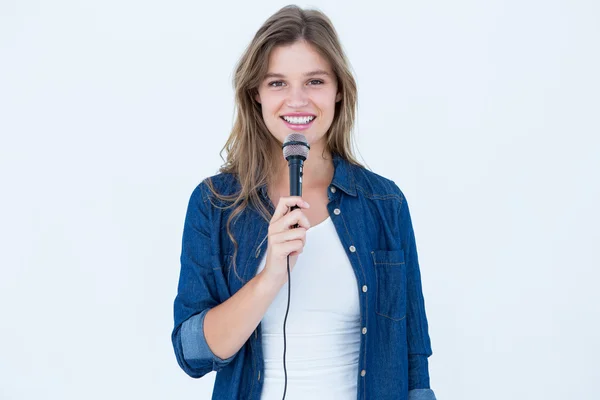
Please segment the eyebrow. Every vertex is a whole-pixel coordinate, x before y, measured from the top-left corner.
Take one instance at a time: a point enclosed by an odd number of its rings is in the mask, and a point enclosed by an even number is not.
[[[323,75],[330,76],[330,75],[327,71],[320,69],[318,69],[304,74],[305,77],[319,75]],[[285,75],[278,73],[267,73],[264,77],[264,79],[275,78],[285,78]]]

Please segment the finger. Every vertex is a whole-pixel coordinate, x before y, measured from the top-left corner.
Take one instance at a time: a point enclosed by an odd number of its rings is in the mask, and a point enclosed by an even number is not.
[[[297,252],[296,256],[299,252],[302,252],[304,244],[302,241],[298,240],[292,240],[294,241],[289,241],[281,244],[280,251],[281,249],[282,254],[287,255],[294,255],[293,252]]]
[[[268,234],[271,235],[281,232],[296,228],[301,227],[307,230],[311,227],[307,217],[303,214],[302,209],[296,209],[281,217],[279,220],[271,222],[268,229]]]
[[[297,240],[295,239],[301,240],[304,245],[306,238],[306,228],[296,228],[283,231],[269,236],[269,244],[273,245],[274,244],[284,243],[290,241]]]
[[[302,208],[309,208],[309,205],[299,196],[289,196],[287,197],[280,197],[279,201],[272,218],[271,217],[271,222],[279,220],[281,217],[287,213],[290,207],[296,205]]]
[[[283,230],[288,229],[293,226],[295,228],[302,227],[308,230],[310,228],[310,224],[308,219],[301,209],[296,209],[283,216],[280,220],[275,223],[278,230]],[[294,225],[298,224],[298,226]]]

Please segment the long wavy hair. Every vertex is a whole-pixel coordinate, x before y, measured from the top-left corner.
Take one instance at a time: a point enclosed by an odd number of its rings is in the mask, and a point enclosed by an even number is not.
[[[234,245],[233,268],[237,277],[241,280],[236,270],[236,260],[238,244],[231,231],[230,224],[250,203],[268,223],[273,216],[259,197],[259,188],[265,184],[269,184],[276,176],[278,164],[272,152],[280,143],[268,130],[262,116],[261,105],[255,98],[259,86],[267,72],[270,53],[277,46],[289,45],[301,40],[311,44],[330,64],[338,82],[338,90],[343,97],[335,104],[335,114],[331,125],[326,134],[326,149],[331,153],[336,153],[352,164],[362,166],[353,155],[353,134],[357,105],[357,87],[346,56],[330,19],[320,11],[315,9],[303,9],[295,5],[285,6],[267,19],[257,32],[237,63],[233,80],[236,117],[230,135],[220,153],[221,157],[225,162],[220,168],[218,172],[233,174],[240,184],[240,191],[228,196],[218,193],[209,178],[206,184],[215,197],[227,206],[219,208],[234,208],[227,221],[227,233]],[[226,160],[221,154],[226,151]]]

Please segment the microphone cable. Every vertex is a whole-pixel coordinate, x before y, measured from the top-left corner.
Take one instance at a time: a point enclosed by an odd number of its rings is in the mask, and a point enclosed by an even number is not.
[[[282,400],[285,400],[285,397],[287,389],[287,382],[286,357],[286,323],[290,305],[291,291],[291,275],[290,270],[289,259],[290,255],[288,253],[287,257],[287,263],[288,285],[288,295],[286,312],[284,317],[283,332],[284,345],[283,356],[284,378],[284,391]],[[301,207],[295,205],[290,208],[290,212]],[[300,226],[297,222],[296,224],[292,225],[291,228],[297,228]]]
[[[289,253],[287,256],[287,263],[288,285],[288,295],[287,306],[285,315],[284,319],[283,330],[284,348],[283,353],[283,362],[285,382],[284,385],[284,391],[282,400],[286,400],[285,399],[287,388],[287,379],[286,360],[285,362],[286,356],[286,323],[290,305],[291,278],[289,262]]]

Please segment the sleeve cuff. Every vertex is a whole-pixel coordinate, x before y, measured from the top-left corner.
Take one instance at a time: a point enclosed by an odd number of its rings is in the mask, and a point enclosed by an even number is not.
[[[433,390],[429,389],[413,389],[408,392],[408,400],[436,400],[435,394],[434,394]]]
[[[237,353],[226,359],[222,359],[214,354],[208,345],[204,333],[203,328],[205,315],[211,309],[205,309],[200,313],[193,316],[183,322],[181,329],[181,340],[184,359],[191,364],[195,364],[203,360],[207,360],[212,361],[213,371],[218,371],[231,362]]]

